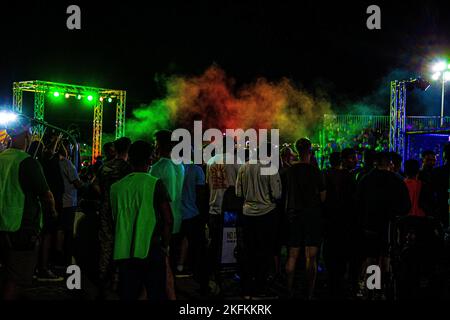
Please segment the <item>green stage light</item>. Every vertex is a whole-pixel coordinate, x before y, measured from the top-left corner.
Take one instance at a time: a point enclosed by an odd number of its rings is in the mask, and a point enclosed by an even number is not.
[[[68,93],[67,94],[66,92],[65,97],[67,100],[70,96],[70,94]]]
[[[112,98],[108,98],[108,102],[111,103],[112,102]]]
[[[88,101],[92,101],[93,100],[93,96],[91,95],[90,95],[87,97]]]
[[[80,100],[82,98],[81,95],[77,95],[77,99]]]
[[[59,97],[60,95],[60,93],[58,92],[54,92],[53,95],[55,97]]]

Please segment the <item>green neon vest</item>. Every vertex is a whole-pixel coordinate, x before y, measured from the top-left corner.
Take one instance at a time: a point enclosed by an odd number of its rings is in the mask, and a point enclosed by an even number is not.
[[[0,231],[13,232],[19,230],[22,222],[25,200],[25,195],[22,190],[19,179],[19,168],[22,161],[30,156],[25,152],[21,150],[11,148],[0,153]]]
[[[156,183],[158,179],[146,173],[131,173],[111,186],[110,197],[112,212],[115,225],[114,260],[137,258],[143,259],[147,257],[156,223],[156,216],[153,204],[153,200]]]

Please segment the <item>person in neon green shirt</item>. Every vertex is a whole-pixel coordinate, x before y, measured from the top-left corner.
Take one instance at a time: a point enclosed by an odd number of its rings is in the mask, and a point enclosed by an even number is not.
[[[53,195],[49,189],[39,162],[28,155],[25,151],[31,140],[30,123],[27,118],[20,116],[13,128],[9,128],[8,132],[12,141],[11,148],[0,153],[0,252],[4,275],[3,280],[1,293],[4,300],[11,300],[17,297],[17,284],[25,286],[31,284],[38,253],[39,237],[42,219],[41,210],[41,205],[46,215],[56,218],[57,215]]]
[[[151,145],[143,141],[137,141],[131,145],[129,152],[129,161],[132,167],[132,172],[111,186],[110,195],[111,206],[115,232],[113,257],[119,267],[119,297],[123,300],[138,300],[142,287],[146,288],[148,300],[166,300],[166,268],[168,260],[169,245],[172,232],[173,220],[169,195],[162,181],[148,173],[151,154]]]

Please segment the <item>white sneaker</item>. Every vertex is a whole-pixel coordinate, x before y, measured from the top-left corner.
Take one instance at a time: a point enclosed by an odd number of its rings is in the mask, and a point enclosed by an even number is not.
[[[38,280],[36,281],[45,282],[59,282],[64,280],[64,278],[55,274],[50,270],[45,270],[43,271],[39,271],[36,278]]]

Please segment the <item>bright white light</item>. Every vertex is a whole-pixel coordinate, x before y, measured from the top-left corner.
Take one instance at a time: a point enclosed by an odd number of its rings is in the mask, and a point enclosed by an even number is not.
[[[441,72],[447,69],[448,66],[446,62],[445,61],[441,61],[439,62],[438,62],[434,65],[432,69],[434,73],[435,72]]]
[[[446,81],[450,81],[450,71],[448,71],[444,73],[444,80]]]
[[[0,111],[0,125],[7,125],[17,120],[17,114],[14,113],[9,111]]]
[[[440,79],[441,76],[441,72],[437,72],[432,75],[432,80],[436,81]]]

